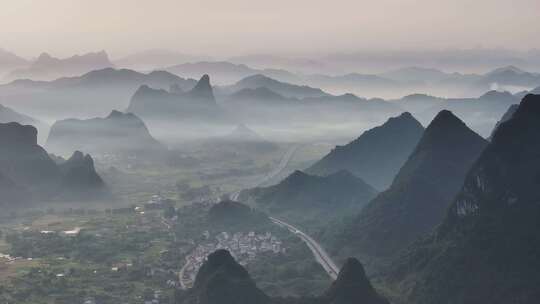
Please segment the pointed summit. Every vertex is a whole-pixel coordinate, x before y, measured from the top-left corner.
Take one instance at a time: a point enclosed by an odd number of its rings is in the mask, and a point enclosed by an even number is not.
[[[64,172],[64,184],[69,187],[70,190],[74,190],[85,189],[85,191],[89,189],[96,189],[105,188],[105,184],[101,178],[97,173],[94,166],[94,161],[90,155],[85,155],[79,151],[75,151],[71,157],[65,162],[59,165],[61,170]]]
[[[449,111],[444,110],[440,112],[426,129],[422,138],[413,152],[401,169],[388,190],[381,193],[363,209],[352,225],[347,230],[343,238],[345,242],[344,247],[351,247],[361,253],[376,257],[388,257],[394,255],[415,240],[431,231],[442,219],[451,201],[460,189],[467,171],[486,146],[487,141],[471,130],[458,118]]]
[[[398,116],[390,118],[382,125],[369,130],[353,141],[344,146],[338,146],[327,155],[319,161],[306,170],[307,173],[321,175],[327,175],[344,169],[363,179],[368,183],[380,190],[386,189],[390,184],[399,170],[405,162],[410,154],[417,144],[422,135],[424,128],[410,113],[406,112]]]
[[[210,83],[210,79],[209,75],[205,74],[201,78],[197,83],[193,89],[188,93],[193,97],[204,99],[210,101],[215,101],[212,87]]]
[[[255,303],[265,304],[270,303],[270,298],[259,289],[257,287],[246,270],[239,264],[234,259],[228,251],[222,249],[216,251],[208,256],[206,261],[200,268],[195,280],[194,287],[188,291],[180,303],[189,304],[251,304]]]
[[[348,172],[341,170],[327,176],[315,176],[296,170],[278,184],[266,187],[255,188],[243,191],[240,195],[241,200],[253,202],[259,209],[271,212],[274,216],[286,219],[294,223],[311,225],[315,222],[327,221],[332,218],[356,213],[372,199],[378,193],[375,189],[360,178]]]
[[[391,280],[407,288],[399,293],[404,302],[411,303],[490,303],[496,304],[513,303],[538,304],[540,276],[538,258],[540,254],[540,233],[538,221],[540,210],[539,170],[540,166],[540,142],[538,132],[540,128],[540,95],[526,95],[514,115],[497,129],[491,142],[469,171],[464,183],[447,212],[445,219],[432,236],[410,248],[406,256],[401,257],[395,264]]]
[[[366,276],[363,266],[356,258],[348,258],[341,269],[337,278],[332,284],[331,286],[321,298],[323,303],[336,304],[355,304],[359,303],[372,304],[388,304],[389,302],[378,294],[371,284]]]

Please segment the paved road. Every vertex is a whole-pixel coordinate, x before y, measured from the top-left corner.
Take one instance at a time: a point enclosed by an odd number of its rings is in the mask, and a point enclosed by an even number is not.
[[[258,187],[269,181],[275,177],[282,173],[282,172],[287,166],[299,147],[299,145],[294,145],[286,151],[286,152],[282,157],[277,167],[264,176],[263,178],[248,186],[244,189],[249,189]],[[237,190],[239,191],[234,192],[229,195],[229,198],[234,201],[237,201],[240,194],[242,190]]]
[[[183,279],[184,275],[184,273],[187,268],[190,264],[191,263],[186,261],[185,265],[182,267],[178,274],[178,278],[181,286],[181,289],[185,290],[186,289],[187,289],[186,285]]]
[[[271,171],[262,178],[255,183],[245,188],[247,189],[252,188],[260,186],[282,173],[282,171],[286,168],[293,156],[299,148],[299,145],[294,145],[289,149],[287,150],[280,160],[278,166]],[[186,289],[187,287],[183,279],[185,271],[190,264],[187,260],[185,264],[178,273],[179,281],[182,289]],[[236,201],[240,194],[241,190],[229,194],[229,197],[231,200]],[[216,201],[219,201],[219,198],[216,198]],[[162,222],[166,225],[168,223]]]
[[[309,248],[312,252],[314,256],[317,261],[325,270],[330,277],[334,280],[336,279],[339,272],[339,269],[330,257],[322,247],[322,246],[313,239],[308,235],[299,229],[283,221],[273,217],[270,217],[273,223],[287,229],[291,232],[295,234],[306,243]]]

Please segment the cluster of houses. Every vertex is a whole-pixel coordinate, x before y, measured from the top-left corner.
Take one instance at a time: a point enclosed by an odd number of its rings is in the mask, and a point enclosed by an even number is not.
[[[208,241],[197,246],[193,252],[186,257],[186,263],[183,270],[180,275],[181,285],[185,288],[191,287],[194,282],[197,272],[206,259],[209,254],[219,249],[227,249],[231,254],[241,265],[245,265],[254,260],[258,254],[266,252],[276,254],[285,252],[285,248],[282,247],[282,242],[269,232],[258,234],[254,232],[243,233],[239,232],[232,234],[226,232],[222,232],[217,235],[214,240],[211,240],[209,232],[205,232],[204,235]]]

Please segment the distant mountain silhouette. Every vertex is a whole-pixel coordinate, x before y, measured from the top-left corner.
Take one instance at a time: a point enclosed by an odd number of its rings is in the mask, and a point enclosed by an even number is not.
[[[118,59],[114,60],[114,64],[119,67],[140,70],[148,70],[163,69],[163,68],[183,63],[198,61],[208,59],[203,56],[192,55],[161,49],[152,49],[131,54]],[[200,77],[193,77],[198,78]]]
[[[366,275],[362,265],[356,258],[348,258],[342,267],[337,278],[326,292],[321,297],[316,303],[325,304],[355,304],[359,303],[372,304],[389,304],[389,302],[377,293],[377,292],[372,286]]]
[[[35,198],[42,200],[61,198],[93,199],[104,193],[104,184],[96,181],[100,180],[93,166],[93,162],[89,156],[81,158],[79,154],[74,155],[66,164],[58,165],[52,160],[44,149],[37,144],[37,130],[31,126],[24,126],[17,123],[0,124],[0,170],[4,183],[12,183],[18,187],[23,188]]]
[[[232,93],[245,89],[254,89],[264,87],[272,91],[285,97],[292,98],[321,97],[329,95],[318,88],[313,88],[305,85],[301,86],[279,81],[260,74],[251,76],[247,77],[230,86],[222,87],[222,89]]]
[[[205,121],[203,120],[218,122],[227,120],[226,116],[222,109],[216,103],[208,75],[204,75],[190,91],[177,93],[154,89],[144,85],[139,88],[133,96],[129,105],[128,111],[136,114],[146,120],[156,119],[161,120],[171,120],[180,122],[185,121]]]
[[[429,68],[423,67],[413,66],[392,70],[378,75],[395,81],[411,83],[426,83],[437,82],[448,78],[457,75],[455,74],[453,75],[434,68]]]
[[[46,145],[47,149],[55,153],[59,153],[78,150],[85,151],[95,154],[117,153],[128,154],[135,154],[157,152],[161,152],[167,150],[164,146],[152,137],[143,121],[132,113],[124,113],[114,110],[106,118],[96,118],[84,120],[70,119],[55,122],[52,127]]]
[[[441,111],[426,129],[420,141],[411,155],[401,169],[388,190],[381,193],[363,209],[346,231],[342,238],[345,242],[344,247],[352,248],[352,251],[375,257],[387,257],[395,254],[418,238],[428,233],[441,221],[450,202],[461,188],[467,171],[483,150],[488,142],[472,131],[458,118],[448,111]]]
[[[249,128],[244,124],[240,124],[236,126],[236,127],[232,132],[225,136],[225,140],[227,140],[237,142],[264,142],[265,140],[257,133],[251,129]]]
[[[372,129],[365,132],[359,137],[345,146],[338,146],[327,155],[306,170],[310,174],[325,175],[342,170],[347,170],[360,177],[370,184],[380,190],[386,189],[390,184],[399,170],[415,147],[422,136],[424,129],[418,121],[408,113],[404,113],[397,117],[391,118],[381,126]]]
[[[222,249],[216,251],[208,256],[206,261],[201,267],[197,275],[193,288],[189,290],[186,294],[175,302],[179,304],[259,304],[271,303],[271,299],[260,290],[245,269],[235,261],[228,251]]]
[[[42,53],[29,67],[16,70],[10,73],[7,77],[9,79],[22,79],[45,80],[50,80],[63,77],[79,75],[93,70],[105,68],[113,66],[108,57],[107,53],[103,51],[99,52],[80,55],[75,55],[71,57],[63,59],[55,58],[46,53]]]
[[[392,101],[397,105],[404,109],[413,113],[421,112],[437,106],[442,102],[446,101],[446,99],[439,97],[432,96],[424,94],[411,94],[398,99]]]
[[[106,69],[96,70],[78,76],[61,78],[51,81],[17,80],[5,85],[0,85],[0,96],[11,96],[4,99],[4,103],[9,106],[15,107],[19,110],[37,117],[49,117],[60,119],[67,117],[93,117],[106,115],[110,112],[111,108],[124,109],[137,89],[142,85],[146,85],[161,89],[169,89],[172,85],[184,91],[192,89],[198,81],[191,79],[184,79],[170,73],[162,71],[154,71],[147,74],[125,69],[104,68]]]
[[[480,302],[498,304],[509,303],[536,304],[539,298],[540,264],[538,258],[540,254],[539,206],[540,194],[538,169],[540,165],[540,144],[537,131],[540,127],[540,95],[526,95],[511,119],[501,124],[491,142],[469,171],[463,186],[448,210],[444,219],[432,236],[412,246],[394,265],[387,280],[404,301],[411,303],[452,303],[471,304]]]
[[[478,82],[479,84],[483,84],[487,86],[494,86],[492,85],[501,86],[504,90],[504,86],[515,86],[528,88],[533,87],[540,85],[540,74],[532,73],[524,71],[514,66],[505,66],[507,67],[498,68],[492,71],[485,74]]]
[[[105,68],[105,69],[94,70],[79,76],[61,78],[51,81],[44,81],[18,80],[13,81],[12,85],[16,86],[35,87],[58,88],[91,88],[93,89],[103,87],[125,87],[135,89],[140,85],[145,84],[161,88],[168,88],[172,85],[178,85],[183,89],[191,89],[197,82],[191,79],[184,79],[170,73],[163,71],[154,71],[146,74],[126,69]]]
[[[6,50],[0,48],[0,72],[6,72],[9,70],[21,67],[26,66],[30,63],[27,60],[13,53]]]
[[[295,81],[299,77],[285,70],[275,69],[255,69],[243,64],[236,64],[225,61],[202,61],[200,62],[179,64],[166,68],[167,71],[184,77],[195,78],[199,78],[206,74],[211,75],[214,82],[221,85],[225,85],[232,84],[244,78],[255,75],[260,74],[270,77],[276,78],[282,81]]]
[[[242,89],[228,96],[228,99],[232,101],[249,101],[253,102],[280,101],[290,101],[291,99],[285,97],[265,87],[258,87],[256,88],[248,88]]]
[[[488,137],[497,121],[506,111],[508,107],[519,102],[519,98],[507,92],[492,91],[489,91],[477,98],[452,98],[446,99],[442,102],[437,102],[431,107],[417,115],[424,120],[435,116],[440,111],[445,109],[449,110],[462,119],[474,130],[484,137]]]
[[[269,214],[289,219],[297,223],[316,219],[321,222],[320,217],[325,216],[325,220],[331,220],[335,215],[346,213],[352,210],[359,210],[377,194],[376,190],[361,179],[352,175],[350,172],[342,170],[324,177],[309,175],[297,170],[278,184],[273,186],[252,189],[243,191],[240,195],[240,200],[253,202],[258,208],[268,211]]]

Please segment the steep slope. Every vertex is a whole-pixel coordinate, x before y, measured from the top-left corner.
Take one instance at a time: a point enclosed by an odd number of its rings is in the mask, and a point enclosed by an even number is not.
[[[264,188],[256,188],[244,191],[240,195],[240,199],[254,203],[257,207],[268,211],[271,215],[285,218],[294,222],[307,224],[311,221],[321,221],[324,214],[324,220],[330,220],[334,217],[354,210],[358,211],[371,199],[377,194],[376,190],[359,178],[346,171],[339,171],[324,177],[309,175],[300,171],[296,171],[276,185]]]
[[[356,304],[360,303],[367,304],[390,304],[387,300],[380,296],[372,286],[366,275],[362,265],[356,258],[348,258],[342,267],[337,278],[330,287],[319,300],[317,303],[324,304]]]
[[[13,187],[12,190],[19,189],[24,199],[28,201],[36,200],[43,201],[55,199],[68,199],[75,198],[83,200],[93,199],[106,193],[105,186],[95,171],[92,159],[88,155],[84,156],[79,152],[74,154],[73,158],[58,166],[50,157],[44,149],[37,144],[37,130],[31,126],[24,126],[17,123],[0,124],[0,173],[3,185]]]
[[[540,189],[539,185],[540,143],[537,131],[540,127],[540,95],[527,95],[520,104],[513,117],[498,128],[491,142],[468,173],[463,187],[451,205],[442,224],[429,239],[414,245],[396,264],[389,278],[401,295],[409,303],[456,303],[460,304],[485,303],[500,304],[507,303],[536,304],[540,296],[538,285],[540,281],[540,225],[538,219],[540,215]]]
[[[499,127],[500,127],[501,124],[511,119],[514,114],[517,110],[518,108],[518,104],[514,104],[516,105],[511,105],[499,121],[495,126],[489,138],[489,140],[491,140]]]
[[[345,242],[344,247],[351,248],[353,252],[379,257],[386,257],[391,256],[418,238],[428,233],[441,221],[448,206],[461,187],[467,171],[486,146],[486,141],[471,130],[460,120],[449,111],[441,111],[426,129],[422,138],[415,149],[394,180],[390,188],[380,194],[364,208],[345,233],[341,240]]]
[[[134,114],[121,112],[113,110],[106,118],[96,118],[84,120],[70,119],[55,122],[52,127],[46,145],[47,149],[54,153],[61,153],[66,154],[76,150],[85,151],[95,154],[113,153],[132,154],[138,154],[165,151],[167,149],[151,136],[144,122]]]
[[[91,156],[87,154],[86,155],[79,151],[75,151],[69,159],[61,164],[59,166],[64,175],[63,178],[65,184],[74,188],[81,188],[85,189],[92,188],[101,188],[106,186],[100,176],[96,173],[93,160]]]
[[[177,304],[251,304],[255,303],[259,304],[271,303],[270,298],[263,293],[255,284],[245,269],[235,261],[228,251],[224,250],[218,250],[208,256],[206,261],[201,267],[197,275],[193,288],[187,292],[187,294],[180,297],[176,301]]]
[[[45,187],[59,178],[61,174],[55,163],[50,158],[45,150],[37,144],[37,131],[35,127],[28,125],[21,125],[17,123],[0,124],[0,172],[17,184],[26,187],[34,186]]]
[[[367,131],[355,140],[344,146],[338,146],[319,161],[305,171],[311,174],[325,175],[342,170],[347,170],[360,177],[377,189],[382,190],[386,189],[417,144],[424,130],[418,121],[408,113],[403,113],[398,117],[390,118],[387,122],[380,126]]]

